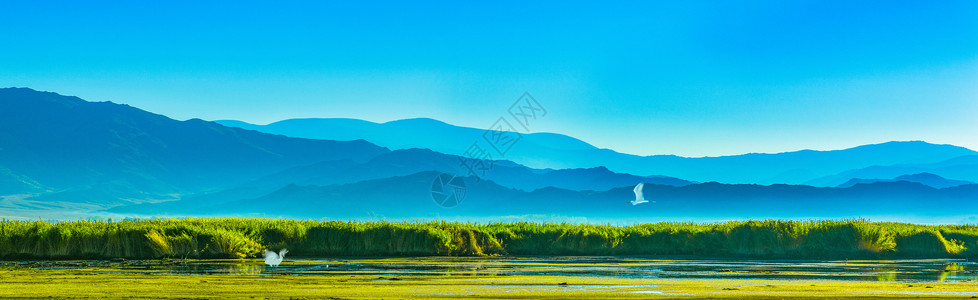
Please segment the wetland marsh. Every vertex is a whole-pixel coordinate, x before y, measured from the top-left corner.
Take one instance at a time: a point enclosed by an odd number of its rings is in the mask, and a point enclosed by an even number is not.
[[[237,218],[190,218],[111,221],[44,222],[40,221],[0,221],[0,298],[180,298],[416,299],[474,297],[493,299],[545,298],[555,299],[710,298],[978,298],[978,266],[974,262],[978,238],[976,226],[934,226],[860,221],[749,221],[712,224],[662,223],[627,226],[575,224],[519,223],[476,224],[441,222],[335,222]],[[268,267],[257,255],[267,248],[291,251],[279,267]]]
[[[128,260],[0,261],[0,297],[35,298],[98,298],[109,297],[162,298],[246,298],[407,299],[475,297],[506,299],[533,298],[654,298],[661,299],[706,297],[715,298],[781,298],[785,297],[900,298],[965,298],[978,297],[978,264],[962,259],[896,260],[858,260],[840,261],[659,259],[640,257],[412,257],[408,258],[338,258],[322,259],[300,258],[288,260],[278,267],[270,267],[255,259],[186,260],[182,259]]]

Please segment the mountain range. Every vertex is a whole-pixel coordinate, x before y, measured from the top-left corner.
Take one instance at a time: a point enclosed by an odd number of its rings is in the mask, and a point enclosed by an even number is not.
[[[855,177],[892,177],[907,174],[928,172],[949,178],[978,182],[978,152],[966,148],[949,145],[937,145],[919,141],[882,143],[832,151],[817,151],[809,150],[772,154],[749,154],[729,156],[692,158],[669,155],[642,156],[620,153],[607,149],[600,149],[572,137],[549,133],[533,133],[524,135],[505,155],[505,159],[534,168],[585,168],[604,167],[614,172],[649,175],[663,175],[701,182],[714,181],[728,183],[761,184],[804,184],[818,186],[835,186]],[[224,125],[295,137],[335,140],[364,139],[391,149],[425,148],[448,154],[463,155],[473,141],[481,140],[485,130],[455,126],[435,120],[422,118],[379,123],[347,119],[291,119],[264,125],[255,125],[239,121],[215,121]],[[859,169],[886,167],[894,171],[855,172]],[[884,174],[890,176],[866,176]]]
[[[29,199],[54,201],[85,202],[137,202],[176,198],[185,195],[227,188],[266,174],[292,167],[333,159],[364,161],[390,150],[364,141],[333,141],[293,138],[228,127],[197,119],[179,121],[124,105],[107,102],[89,102],[76,98],[22,88],[0,89],[0,196],[24,195]]]
[[[978,185],[965,185],[951,188],[939,189],[905,181],[862,184],[848,188],[818,187],[799,185],[733,185],[714,182],[681,186],[645,185],[644,192],[654,203],[632,206],[627,200],[634,198],[631,186],[601,191],[577,191],[550,187],[527,191],[505,187],[490,181],[477,181],[467,177],[465,196],[458,206],[447,208],[441,207],[433,201],[428,187],[439,172],[427,171],[409,175],[361,181],[355,183],[325,186],[313,185],[287,185],[259,197],[225,202],[180,201],[158,204],[146,204],[113,208],[113,213],[144,214],[162,211],[172,211],[178,214],[230,214],[250,216],[353,219],[366,217],[399,219],[428,218],[432,219],[476,217],[489,219],[517,215],[559,215],[603,219],[670,220],[761,218],[849,218],[891,216],[913,214],[907,218],[952,216],[963,219],[978,208]]]
[[[845,183],[838,186],[844,188],[853,186],[859,184],[868,184],[880,182],[897,182],[904,181],[917,183],[939,189],[953,187],[964,185],[973,184],[972,182],[957,180],[950,180],[934,174],[928,173],[920,173],[918,174],[903,175],[890,179],[867,179],[857,178],[851,179]]]
[[[78,98],[23,88],[0,88],[0,217],[29,218],[52,212],[66,212],[76,217],[107,214],[130,216],[180,215],[267,215],[310,218],[362,218],[368,216],[407,218],[448,216],[461,217],[493,217],[531,214],[613,218],[748,217],[847,217],[893,215],[961,216],[972,212],[978,178],[978,153],[966,148],[917,142],[893,142],[832,151],[815,151],[694,158],[674,156],[637,156],[597,148],[571,137],[552,133],[525,134],[505,160],[489,161],[491,168],[478,175],[462,167],[464,148],[486,131],[455,126],[427,118],[378,123],[347,119],[310,119],[290,120],[262,126],[232,121],[176,120],[125,105],[108,102],[89,102]],[[432,202],[431,185],[442,174],[452,174],[466,182],[464,201],[456,207],[441,207]],[[635,184],[645,182],[645,195],[656,203],[628,205]]]

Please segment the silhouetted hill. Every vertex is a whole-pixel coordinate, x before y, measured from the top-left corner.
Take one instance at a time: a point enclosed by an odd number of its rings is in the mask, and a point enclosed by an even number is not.
[[[354,218],[368,216],[396,218],[451,217],[483,217],[531,214],[618,218],[810,218],[839,218],[895,215],[932,216],[956,216],[963,210],[975,210],[978,206],[973,199],[978,196],[978,184],[939,189],[905,181],[867,184],[846,188],[835,188],[789,185],[731,185],[712,182],[679,187],[647,184],[644,190],[646,198],[656,202],[633,206],[627,202],[634,198],[630,186],[603,191],[575,191],[550,187],[529,191],[507,188],[490,181],[476,181],[472,178],[465,178],[466,189],[464,200],[457,207],[445,208],[437,205],[430,196],[431,181],[439,172],[429,172],[329,186],[289,185],[259,197],[215,205],[197,210],[196,214],[282,216],[308,218]],[[146,210],[159,212],[158,208]]]
[[[878,182],[894,182],[903,181],[919,183],[925,185],[935,188],[945,188],[970,184],[974,184],[974,183],[966,181],[946,179],[946,178],[930,173],[918,173],[920,174],[902,175],[892,179],[860,179],[858,178],[852,179],[841,185],[838,187],[850,187],[859,184],[866,184]]]
[[[362,181],[404,176],[428,171],[464,175],[469,172],[460,166],[458,156],[443,154],[426,149],[404,149],[382,154],[364,163],[358,163],[350,160],[326,161],[304,166],[295,167],[260,178],[230,189],[203,195],[191,197],[189,201],[138,205],[134,208],[128,207],[115,208],[111,211],[122,213],[126,212],[145,211],[149,206],[164,211],[185,213],[192,212],[205,205],[224,203],[231,201],[260,197],[289,185],[305,186],[310,185],[325,186],[354,183]],[[483,178],[507,188],[529,191],[549,187],[578,191],[592,190],[597,191],[643,183],[679,186],[695,183],[680,179],[662,176],[643,177],[611,172],[605,168],[554,170],[531,169],[511,162],[497,161]],[[430,184],[430,178],[428,183],[422,184],[420,188]]]
[[[51,201],[108,202],[172,198],[176,196],[231,187],[262,175],[296,166],[332,159],[368,160],[389,150],[361,140],[342,142],[294,138],[229,127],[197,119],[179,121],[124,105],[107,102],[88,102],[78,98],[20,88],[5,88],[0,90],[0,195],[24,194]]]
[[[349,140],[364,139],[394,149],[424,148],[444,153],[461,155],[473,141],[481,140],[485,130],[451,125],[437,120],[426,118],[405,119],[383,123],[375,123],[357,119],[335,118],[308,118],[306,119],[289,119],[265,125],[256,125],[234,120],[219,120],[215,122],[225,125],[289,136],[333,140]],[[589,144],[565,135],[546,133],[524,134],[518,143],[521,148],[534,149],[541,146],[564,150],[597,149]]]
[[[894,142],[836,151],[810,151],[703,158],[668,156],[639,157],[596,148],[569,137],[552,134],[527,134],[515,148],[525,152],[504,158],[522,159],[536,163],[552,160],[586,166],[563,169],[530,168],[508,160],[496,161],[480,182],[468,176],[465,200],[461,205],[447,209],[433,204],[429,188],[439,173],[466,175],[457,156],[424,149],[388,150],[363,140],[337,141],[296,138],[231,127],[195,119],[180,121],[112,102],[88,102],[81,99],[27,89],[0,89],[0,215],[16,208],[32,212],[61,209],[76,213],[113,206],[112,212],[143,215],[258,214],[304,217],[357,218],[368,216],[386,216],[402,218],[437,216],[477,217],[531,214],[623,218],[828,218],[882,215],[945,216],[958,215],[975,210],[978,185],[944,179],[978,179],[978,156],[974,151],[954,146],[912,142]],[[483,134],[482,130],[459,128],[425,118],[385,123],[374,134],[398,142],[454,144],[444,141],[462,137],[464,147],[471,144],[470,134]],[[843,183],[857,175],[899,172],[891,176],[862,178],[896,178],[891,182],[875,182],[842,188],[778,184],[773,185],[698,183],[667,176],[638,176],[617,171],[632,168],[643,174],[685,174],[692,178],[721,178],[736,182],[790,182],[810,178],[815,181]],[[353,120],[334,120],[339,134],[351,139],[365,135],[364,130],[379,124]],[[630,206],[633,185],[644,181],[646,198],[657,203]]]
[[[585,142],[564,135],[548,133],[525,134],[503,158],[531,167],[556,169],[605,167],[613,172],[644,175],[655,174],[702,182],[711,181],[730,183],[777,184],[809,184],[821,186],[835,186],[855,177],[851,177],[836,183],[818,179],[854,170],[872,167],[911,164],[930,164],[970,155],[978,155],[976,151],[951,145],[938,145],[917,141],[884,143],[831,151],[818,151],[808,150],[771,154],[751,154],[716,157],[691,158],[668,155],[640,156],[620,153],[607,149],[598,149]],[[473,141],[481,140],[485,130],[455,126],[431,119],[411,119],[380,123],[351,119],[290,119],[266,125],[255,125],[237,121],[216,121],[228,125],[289,136],[341,140],[364,139],[392,149],[424,148],[448,154],[463,155]],[[935,169],[932,173],[951,178],[957,178]],[[888,178],[910,173],[904,172],[893,176],[864,178]]]
[[[865,168],[848,171],[812,180],[807,184],[836,186],[854,178],[892,178],[908,174],[914,174],[927,173],[937,175],[946,178],[953,178],[956,180],[962,180],[970,182],[978,182],[978,155],[971,155],[958,157],[935,163],[919,164],[903,164],[887,166],[873,166]]]

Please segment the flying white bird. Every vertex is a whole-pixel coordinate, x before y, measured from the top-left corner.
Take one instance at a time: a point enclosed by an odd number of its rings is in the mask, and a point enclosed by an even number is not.
[[[649,201],[645,200],[643,194],[642,190],[644,186],[644,183],[640,183],[635,186],[634,191],[636,198],[636,199],[630,202],[632,205],[636,205],[649,202]]]
[[[263,254],[266,265],[267,264],[270,266],[278,266],[283,260],[285,254],[289,252],[287,249],[283,249],[278,253],[266,249]]]

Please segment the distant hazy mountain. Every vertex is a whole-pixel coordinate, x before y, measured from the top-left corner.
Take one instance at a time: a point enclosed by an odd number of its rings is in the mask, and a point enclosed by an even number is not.
[[[503,160],[495,161],[480,181],[468,176],[465,202],[447,210],[434,204],[429,191],[433,180],[441,172],[467,176],[454,152],[481,138],[482,130],[456,127],[424,118],[379,124],[353,120],[332,120],[324,138],[348,139],[352,141],[335,141],[290,137],[231,127],[200,120],[177,121],[128,106],[107,102],[87,102],[78,98],[20,88],[0,89],[0,216],[35,216],[35,212],[59,210],[75,213],[110,208],[112,212],[143,215],[262,214],[273,216],[356,218],[368,216],[417,217],[448,215],[461,217],[535,214],[624,218],[669,217],[763,218],[792,217],[826,218],[883,215],[945,216],[975,211],[978,186],[945,179],[978,181],[978,153],[959,147],[918,142],[895,142],[835,151],[807,151],[708,158],[665,156],[639,157],[596,148],[572,138],[554,134],[527,134]],[[794,182],[804,180],[835,186],[855,178],[895,178],[893,182],[858,184],[846,188],[779,185],[700,183],[684,180],[689,178],[733,182]],[[634,206],[627,203],[634,198],[632,186],[645,182],[645,197],[657,203]],[[370,138],[403,147],[443,149],[447,154],[425,149],[389,150],[359,138]],[[522,161],[540,166],[565,161],[573,168],[530,168],[516,162]],[[289,125],[301,129],[305,121]]]
[[[678,220],[690,218],[835,218],[898,215],[936,217],[943,216],[954,217],[977,208],[978,184],[942,189],[936,189],[916,183],[902,182],[865,184],[847,188],[826,188],[792,185],[729,185],[714,182],[677,187],[651,184],[644,186],[646,198],[656,202],[633,206],[627,202],[634,199],[631,186],[599,192],[546,188],[528,191],[507,188],[490,181],[478,181],[466,177],[465,197],[458,206],[449,208],[440,207],[432,199],[428,187],[437,172],[422,172],[414,174],[331,186],[289,185],[259,197],[208,206],[195,210],[193,214],[278,216],[308,218],[354,218],[368,216],[394,218],[453,217],[483,217],[533,214],[636,219],[667,218]],[[154,206],[129,208],[126,213],[158,213],[167,211]]]
[[[423,148],[450,154],[462,154],[475,140],[481,140],[485,130],[465,127],[453,126],[443,122],[426,118],[407,119],[382,123],[376,123],[356,119],[334,118],[312,118],[308,119],[291,119],[264,125],[256,125],[234,120],[220,120],[216,122],[224,125],[289,136],[333,140],[350,140],[363,139],[395,149]],[[533,133],[524,135],[518,143],[519,147],[532,149],[543,146],[555,149],[570,150],[597,149],[589,144],[564,135],[548,133]]]
[[[426,149],[402,149],[380,155],[363,164],[350,164],[346,162],[330,161],[294,168],[264,177],[256,181],[283,185],[287,184],[308,185],[327,185],[349,183],[366,180],[408,175],[425,171],[436,171],[464,175],[469,171],[459,165],[461,157],[439,153]],[[482,179],[493,181],[503,186],[527,191],[547,187],[554,187],[573,190],[606,190],[618,187],[632,185],[642,182],[667,185],[680,186],[695,183],[677,178],[661,176],[644,177],[612,172],[605,168],[550,170],[533,169],[510,162],[496,162],[484,174],[480,174]]]
[[[878,165],[859,169],[851,170],[812,180],[806,183],[814,185],[835,186],[842,184],[854,178],[892,178],[908,174],[914,174],[927,173],[937,175],[946,178],[951,178],[955,180],[962,180],[972,182],[978,182],[978,155],[972,155],[968,156],[963,156],[935,163],[919,164],[902,164],[886,166],[882,166]]]
[[[855,177],[836,182],[824,178],[846,172],[870,167],[915,164],[931,164],[966,156],[978,155],[975,151],[951,145],[938,145],[921,142],[892,142],[832,151],[814,151],[810,150],[773,154],[751,154],[717,157],[689,158],[669,155],[639,156],[619,153],[608,149],[598,149],[582,141],[564,135],[545,133],[525,134],[503,158],[531,167],[560,169],[605,167],[614,172],[644,175],[655,174],[703,182],[712,181],[731,183],[775,184],[779,183],[796,184],[805,183],[822,186],[835,186]],[[454,126],[432,119],[413,119],[379,123],[348,119],[292,119],[265,125],[255,125],[237,121],[216,121],[222,124],[265,132],[297,137],[343,140],[363,139],[392,149],[425,148],[448,154],[462,155],[474,141],[481,140],[484,130]],[[951,178],[958,178],[941,170],[915,172],[928,172]],[[904,172],[892,176],[867,178],[889,178],[910,173]],[[965,168],[957,165],[948,168]]]
[[[265,176],[233,188],[213,193],[190,197],[189,201],[142,205],[116,208],[113,212],[131,212],[144,211],[148,206],[156,210],[183,213],[194,212],[205,206],[245,199],[257,198],[290,185],[306,186],[311,185],[326,186],[348,184],[362,181],[404,176],[429,171],[434,171],[465,176],[468,172],[459,166],[459,157],[435,152],[427,149],[404,149],[382,154],[364,163],[358,163],[350,160],[328,161],[292,168]],[[682,186],[696,183],[675,178],[660,176],[643,177],[612,172],[604,168],[552,170],[531,169],[514,163],[501,161],[486,172],[482,180],[487,180],[506,188],[530,191],[543,188],[552,187],[576,191],[601,191],[644,183],[674,186]],[[416,188],[425,189],[436,176],[432,174],[427,183],[419,184]]]
[[[866,184],[880,182],[892,182],[905,181],[918,183],[938,189],[970,184],[974,184],[973,182],[947,179],[937,175],[929,173],[918,173],[920,174],[904,175],[891,179],[866,179],[854,178],[839,186],[840,187],[844,188],[853,186],[857,184]]]
[[[331,141],[294,138],[239,129],[197,119],[178,121],[128,106],[107,102],[88,102],[78,98],[20,88],[0,88],[0,196],[26,194],[21,196],[38,200],[106,203],[176,198],[180,195],[228,188],[267,174],[293,167],[326,160],[347,159],[362,162],[389,151],[365,141]]]

